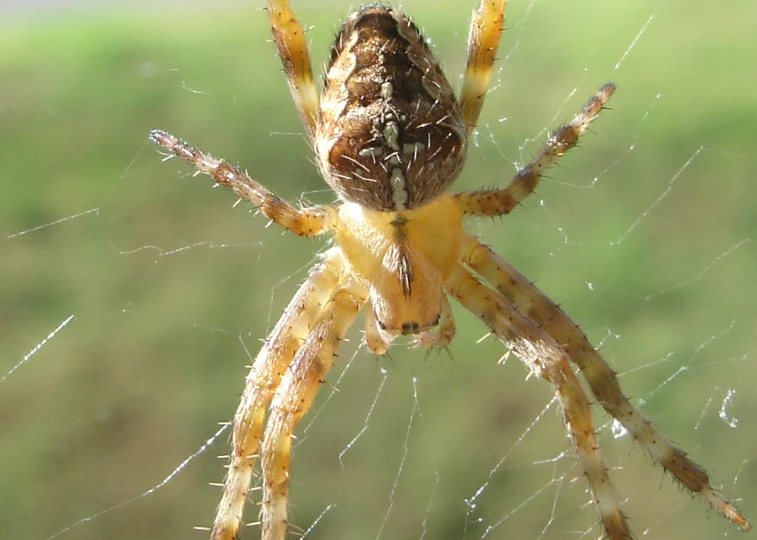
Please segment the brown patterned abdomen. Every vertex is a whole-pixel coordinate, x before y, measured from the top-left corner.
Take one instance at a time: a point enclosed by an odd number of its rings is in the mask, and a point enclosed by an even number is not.
[[[398,212],[424,205],[442,193],[457,177],[465,160],[466,130],[452,89],[415,25],[400,11],[382,6],[369,6],[350,16],[337,36],[327,70],[317,121],[315,146],[320,169],[325,179],[341,198],[373,210]]]

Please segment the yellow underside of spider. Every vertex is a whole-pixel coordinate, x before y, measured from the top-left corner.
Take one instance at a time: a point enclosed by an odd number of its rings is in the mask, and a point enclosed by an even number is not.
[[[335,227],[337,243],[348,266],[347,270],[369,291],[370,304],[373,310],[369,318],[369,326],[374,320],[378,328],[368,328],[369,345],[375,352],[382,353],[386,349],[374,340],[376,329],[385,343],[398,334],[423,334],[439,324],[443,309],[443,286],[459,262],[463,239],[462,212],[451,195],[445,194],[425,206],[402,212],[380,212],[368,210],[355,203],[345,203],[338,208],[339,221]]]

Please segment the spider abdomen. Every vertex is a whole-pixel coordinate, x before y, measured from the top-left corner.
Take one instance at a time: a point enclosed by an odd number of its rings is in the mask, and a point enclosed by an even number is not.
[[[351,16],[345,23],[337,36],[327,70],[316,126],[315,145],[319,165],[325,179],[343,200],[357,203],[371,210],[397,212],[422,206],[440,195],[457,177],[464,162],[466,146],[466,128],[452,89],[416,26],[401,11],[383,6],[367,6]]]

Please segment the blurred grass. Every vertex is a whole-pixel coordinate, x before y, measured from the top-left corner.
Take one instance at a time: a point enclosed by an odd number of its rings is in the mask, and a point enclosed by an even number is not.
[[[241,208],[232,211],[233,196],[215,190],[175,161],[165,164],[145,139],[150,128],[164,128],[219,156],[238,161],[283,197],[321,202],[332,201],[310,162],[311,155],[267,35],[266,15],[252,4],[157,5],[120,13],[82,8],[5,21],[0,36],[0,139],[2,242],[0,249],[0,330],[5,374],[71,314],[76,318],[0,385],[2,419],[0,521],[6,538],[45,538],[151,488],[201,445],[235,409],[248,361],[290,297],[321,244],[284,236]],[[755,207],[755,72],[750,66],[756,6],[744,0],[692,10],[684,1],[623,3],[597,12],[598,2],[536,2],[511,2],[498,72],[465,173],[456,190],[503,183],[547,135],[544,130],[567,118],[605,80],[614,79],[620,90],[584,144],[522,210],[501,221],[471,223],[469,228],[528,273],[602,344],[629,395],[645,401],[644,411],[709,469],[757,520],[754,347],[755,251]],[[517,362],[495,365],[503,349],[491,340],[475,344],[484,331],[466,314],[457,312],[458,336],[451,357],[395,347],[391,362],[354,351],[357,331],[329,381],[333,384],[350,363],[322,414],[300,435],[294,463],[293,519],[306,528],[330,505],[311,538],[375,538],[386,515],[383,538],[474,538],[509,514],[491,537],[546,538],[595,537],[599,533],[572,455],[555,459],[570,448],[554,407],[521,439],[552,396],[547,385],[525,378]],[[61,538],[202,538],[190,528],[209,523],[220,493],[206,483],[221,480],[224,439],[159,491],[73,528]],[[626,439],[614,440],[606,428],[602,441],[634,529],[649,539],[737,535],[733,527],[679,493]],[[461,71],[470,5],[448,3],[444,12],[427,0],[405,6],[425,29],[454,82]],[[311,30],[316,66],[324,62],[333,30],[349,10],[343,3],[303,3],[298,12]],[[729,388],[737,393],[728,411],[741,421],[733,430],[717,414]],[[651,15],[653,20],[618,68],[614,68]],[[465,503],[488,480],[490,484],[472,508]],[[366,424],[368,429],[340,460],[340,453]],[[376,408],[366,417],[386,375]],[[489,479],[489,473],[505,455],[504,465]]]

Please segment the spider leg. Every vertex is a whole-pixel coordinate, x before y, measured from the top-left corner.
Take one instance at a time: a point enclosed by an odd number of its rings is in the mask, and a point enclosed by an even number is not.
[[[333,247],[324,256],[323,261],[314,268],[305,282],[299,289],[260,351],[246,379],[246,386],[234,418],[232,449],[222,500],[219,505],[213,527],[212,540],[235,540],[237,534],[259,450],[265,416],[265,408],[279,386],[282,377],[308,337],[311,328],[322,312],[324,305],[337,287],[343,270],[340,251]]]
[[[160,145],[178,157],[195,166],[198,174],[203,173],[213,178],[217,184],[228,188],[257,206],[263,214],[279,225],[300,236],[313,236],[334,230],[337,210],[328,206],[321,206],[297,209],[287,202],[281,199],[253,179],[245,172],[223,160],[219,160],[164,131],[152,130],[150,134],[150,140]]]
[[[571,361],[577,365],[596,398],[606,411],[620,422],[655,460],[678,481],[694,493],[701,495],[714,508],[745,531],[751,526],[745,516],[717,490],[713,488],[710,478],[703,468],[687,457],[686,453],[674,445],[639,412],[622,392],[616,375],[578,327],[561,309],[540,291],[523,275],[491,249],[482,245],[473,236],[466,236],[463,262],[487,281],[520,312],[551,336],[567,353]]]
[[[534,374],[552,383],[562,408],[564,421],[575,446],[576,452],[592,492],[606,532],[610,540],[630,540],[632,536],[606,468],[593,428],[590,404],[576,376],[572,370],[566,353],[550,334],[517,310],[505,296],[481,283],[461,263],[445,284],[445,290],[494,331],[498,338],[508,346]]]
[[[587,129],[589,125],[598,115],[615,90],[613,83],[606,83],[591,99],[574,118],[571,122],[557,129],[533,159],[515,175],[510,184],[505,189],[492,189],[459,193],[454,196],[457,203],[465,214],[480,217],[500,216],[510,212],[535,190],[546,170],[555,164],[568,151],[577,145],[580,137]]]
[[[288,0],[267,0],[267,8],[272,26],[272,31],[277,50],[283,66],[292,95],[303,123],[308,130],[310,136],[314,136],[319,99],[314,81],[308,49],[303,28],[290,8]]]
[[[261,511],[263,540],[284,540],[287,528],[287,501],[291,464],[291,445],[294,428],[310,408],[314,398],[332,364],[333,357],[346,331],[368,298],[368,291],[355,281],[349,281],[338,287],[324,307],[304,343],[283,376],[271,405],[261,453],[261,461],[263,472],[263,501]]]
[[[469,31],[467,63],[462,88],[460,94],[460,109],[469,135],[473,130],[480,114],[488,87],[504,23],[505,0],[482,0],[477,11],[473,15]]]

